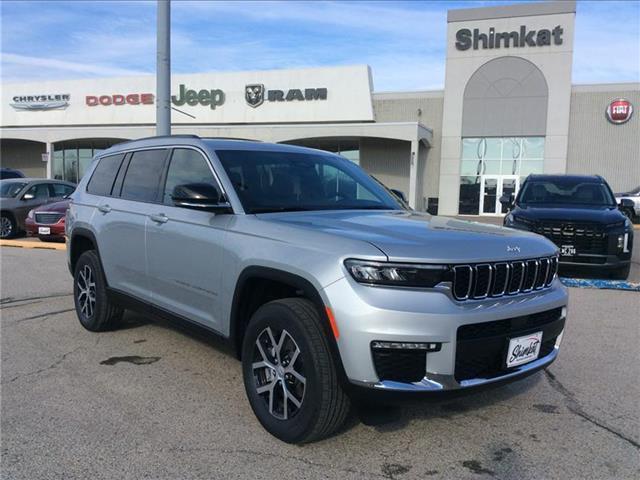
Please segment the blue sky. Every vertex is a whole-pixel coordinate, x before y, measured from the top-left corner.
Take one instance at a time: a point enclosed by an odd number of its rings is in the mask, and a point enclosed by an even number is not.
[[[442,88],[444,81],[446,16],[447,9],[501,4],[495,1],[470,2],[367,1],[349,2],[215,2],[174,0],[172,6],[172,68],[174,73],[189,73],[358,64],[371,64],[376,91],[432,89]],[[0,65],[2,82],[12,82],[133,75],[155,72],[155,49],[156,3],[137,1],[52,1],[40,2],[3,0],[0,4],[1,24]],[[640,82],[640,1],[578,1],[572,83]]]

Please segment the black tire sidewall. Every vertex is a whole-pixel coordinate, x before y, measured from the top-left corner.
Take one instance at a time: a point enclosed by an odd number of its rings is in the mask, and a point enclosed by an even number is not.
[[[104,278],[99,259],[95,251],[91,250],[83,253],[79,258],[76,264],[74,272],[74,302],[77,316],[82,326],[90,331],[100,331],[105,329],[105,324],[107,320],[107,298]],[[78,300],[78,281],[79,273],[85,265],[89,265],[93,272],[96,286],[96,299],[93,316],[89,318],[82,313]]]
[[[2,214],[1,216],[2,218],[6,218],[10,221],[12,228],[11,232],[6,236],[1,238],[7,239],[12,238],[16,235],[17,228],[17,225],[15,219],[10,215]]]
[[[324,346],[312,344],[312,337],[293,311],[285,305],[278,302],[272,302],[260,308],[254,315],[251,320],[244,337],[242,362],[244,383],[247,396],[255,415],[266,430],[281,440],[290,443],[297,443],[301,441],[313,430],[324,394],[322,380],[319,375],[321,369],[316,355],[329,355],[329,351],[323,352]],[[252,367],[254,346],[257,336],[268,326],[279,331],[284,328],[293,338],[301,350],[300,354],[304,364],[304,375],[306,379],[305,390],[302,405],[293,418],[282,420],[274,417],[269,411],[266,403],[256,392]]]

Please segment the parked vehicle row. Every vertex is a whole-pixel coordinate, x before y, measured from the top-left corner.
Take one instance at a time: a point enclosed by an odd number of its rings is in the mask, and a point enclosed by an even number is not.
[[[60,239],[60,221],[64,222],[64,214],[53,223],[37,223],[41,220],[49,222],[54,218],[50,215],[44,216],[38,215],[37,219],[33,210],[43,205],[61,201],[70,195],[75,189],[75,184],[60,180],[25,178],[13,178],[11,179],[0,180],[0,238],[5,239],[14,237],[25,232],[31,234],[39,236],[44,239]],[[59,205],[55,207],[56,211],[63,207]],[[48,207],[45,212],[54,213]],[[48,227],[50,233],[46,233]]]

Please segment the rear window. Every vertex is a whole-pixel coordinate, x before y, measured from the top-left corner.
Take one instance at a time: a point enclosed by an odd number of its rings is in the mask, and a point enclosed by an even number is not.
[[[158,150],[147,150],[134,152],[129,163],[122,186],[121,197],[126,199],[139,201],[154,202],[158,200],[160,181],[163,171],[164,161],[167,155],[167,149],[160,149]]]
[[[106,196],[110,195],[116,177],[125,154],[119,154],[104,157],[100,159],[98,164],[87,186],[87,192],[92,194]]]

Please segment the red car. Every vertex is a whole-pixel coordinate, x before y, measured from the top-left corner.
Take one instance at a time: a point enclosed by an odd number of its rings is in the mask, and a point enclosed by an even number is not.
[[[70,200],[64,200],[58,202],[42,205],[30,211],[25,221],[25,225],[28,236],[38,236],[41,241],[65,241],[65,220],[66,212],[69,206]]]

